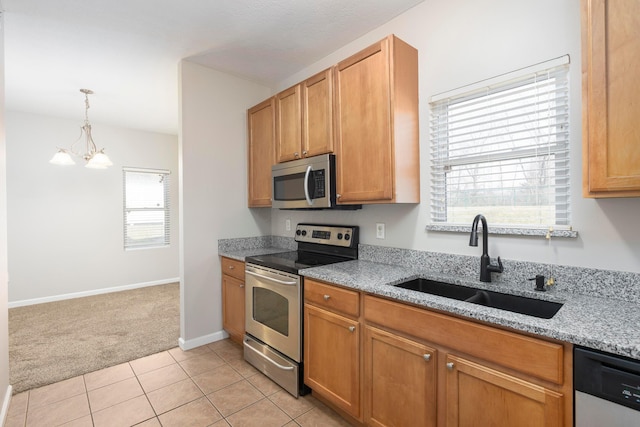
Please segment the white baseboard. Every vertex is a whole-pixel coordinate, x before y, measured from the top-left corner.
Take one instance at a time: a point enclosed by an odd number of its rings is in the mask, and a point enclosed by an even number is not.
[[[227,332],[223,330],[217,332],[203,336],[188,340],[184,340],[181,336],[178,341],[180,349],[185,351],[204,345],[224,339],[228,338],[229,336]]]
[[[37,304],[64,300],[76,298],[96,295],[114,292],[129,290],[151,286],[161,285],[170,283],[179,282],[181,278],[177,277],[175,278],[171,278],[154,281],[138,283],[134,284],[108,288],[72,293],[32,299],[8,302],[8,308],[12,308]]]
[[[0,425],[4,426],[6,423],[7,417],[12,395],[12,386],[8,385],[5,396],[4,395],[2,406],[0,412]]]

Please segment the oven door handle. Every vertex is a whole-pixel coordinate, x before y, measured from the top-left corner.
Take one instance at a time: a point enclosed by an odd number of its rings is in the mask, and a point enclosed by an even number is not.
[[[307,202],[309,206],[313,205],[314,201],[311,198],[309,192],[309,177],[312,170],[312,169],[311,165],[309,165],[306,170],[304,180],[304,187],[305,197]]]
[[[254,352],[261,357],[265,359],[278,368],[282,370],[289,371],[295,370],[293,366],[285,366],[278,363],[254,348],[250,345],[245,345],[245,348],[248,348]]]
[[[277,279],[272,277],[266,276],[252,272],[252,271],[245,270],[245,273],[256,277],[272,281],[280,284],[287,285],[293,285],[293,286],[297,285],[297,281],[285,281]]]

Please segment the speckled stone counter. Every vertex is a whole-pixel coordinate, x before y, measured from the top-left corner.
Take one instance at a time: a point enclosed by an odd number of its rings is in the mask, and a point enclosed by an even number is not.
[[[260,237],[221,239],[218,242],[218,255],[223,256],[241,261],[245,261],[246,257],[296,250],[297,245],[293,238],[289,238],[277,236],[262,236]]]
[[[505,270],[502,274],[494,274],[492,284],[478,281],[480,256],[474,257],[359,244],[359,260],[300,270],[301,275],[377,295],[490,323],[640,360],[640,274],[504,260]],[[564,305],[552,319],[543,319],[392,286],[418,277],[438,280],[450,283],[564,303]],[[296,250],[296,242],[291,238],[267,236],[241,239],[223,239],[219,241],[219,255],[243,261],[250,256]],[[559,283],[543,293],[534,291],[532,282],[527,280],[537,274],[552,274]]]
[[[361,291],[459,315],[543,336],[625,356],[640,359],[640,304],[605,298],[578,294],[559,290],[543,293],[514,287],[504,283],[485,283],[413,267],[384,264],[378,262],[358,260],[307,269],[300,272],[303,276],[325,281]],[[565,304],[552,319],[543,319],[419,292],[395,287],[393,285],[421,277],[474,287],[523,295],[530,297],[550,300]]]

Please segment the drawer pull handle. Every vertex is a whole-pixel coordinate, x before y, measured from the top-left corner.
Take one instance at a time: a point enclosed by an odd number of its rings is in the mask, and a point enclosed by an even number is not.
[[[328,301],[330,299],[330,295],[325,294],[323,297],[325,301]]]
[[[231,265],[230,265],[227,267],[231,270],[235,269],[235,266]]]
[[[450,362],[446,364],[447,369],[449,370],[453,370],[454,368],[454,363],[452,362]]]
[[[245,285],[244,284],[240,284],[239,286],[240,288],[244,288]]]
[[[423,357],[425,361],[430,361],[431,357],[431,355],[429,354],[424,354]]]
[[[355,326],[349,326],[349,328],[348,328],[350,332],[354,332],[356,328]]]

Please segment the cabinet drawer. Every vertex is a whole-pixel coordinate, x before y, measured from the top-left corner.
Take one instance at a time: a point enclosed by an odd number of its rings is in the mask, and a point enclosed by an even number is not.
[[[224,257],[222,257],[222,273],[229,275],[243,281],[244,283],[245,275],[245,264],[244,262]]]
[[[562,345],[465,320],[367,295],[364,301],[364,315],[366,320],[470,355],[489,361],[556,384],[563,384],[563,368],[564,350]]]
[[[349,290],[318,282],[310,279],[305,279],[304,284],[304,295],[306,301],[321,307],[355,317],[359,317],[359,293],[354,291]]]

